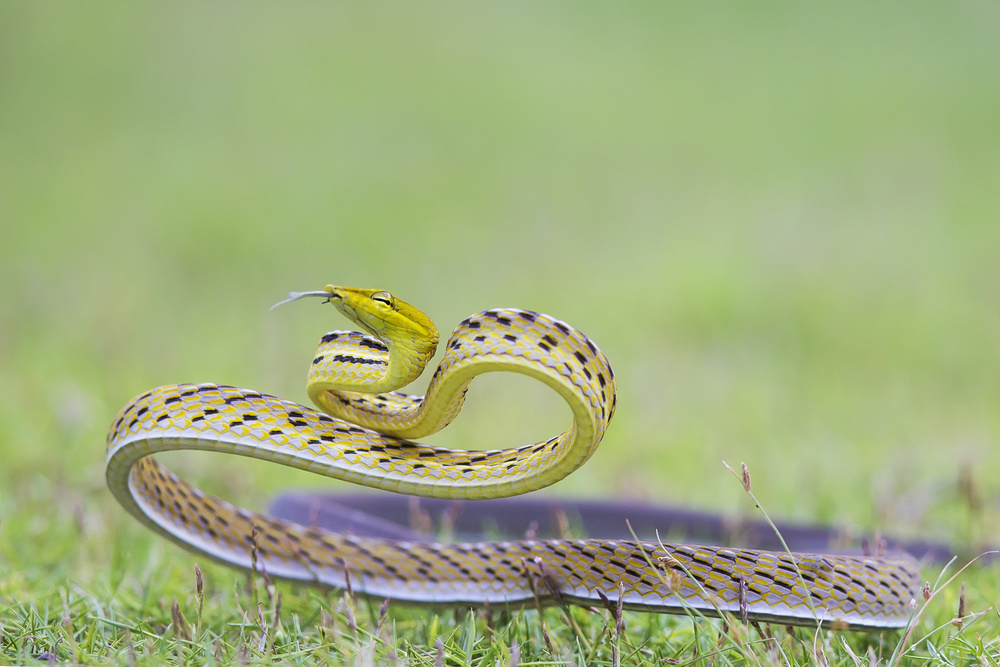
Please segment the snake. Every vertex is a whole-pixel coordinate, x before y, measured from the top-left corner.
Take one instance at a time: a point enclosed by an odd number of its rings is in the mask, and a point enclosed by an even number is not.
[[[420,376],[438,348],[439,332],[427,314],[385,290],[329,286],[322,290],[292,293],[286,301],[315,296],[334,306],[356,328],[324,334],[308,369],[307,393],[315,409],[251,389],[212,383],[174,384],[144,392],[126,404],[113,421],[107,439],[106,481],[117,502],[143,524],[188,550],[227,565],[276,578],[420,605],[514,609],[566,604],[782,624],[872,630],[904,627],[913,617],[922,581],[917,561],[910,555],[799,553],[633,539],[409,540],[334,531],[245,509],[197,489],[157,461],[155,454],[183,450],[226,453],[259,459],[382,490],[441,499],[477,500],[514,496],[551,485],[582,466],[600,444],[616,409],[616,378],[608,360],[594,342],[569,324],[544,314],[516,308],[489,309],[462,320],[451,335],[423,397],[399,391]],[[552,388],[570,408],[572,422],[564,432],[541,442],[496,450],[460,450],[431,446],[417,441],[446,427],[461,410],[471,381],[482,373],[501,371],[524,374]]]

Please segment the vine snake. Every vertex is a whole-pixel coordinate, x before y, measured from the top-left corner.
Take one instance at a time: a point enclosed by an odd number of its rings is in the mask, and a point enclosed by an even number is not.
[[[309,369],[307,392],[319,411],[256,391],[218,384],[184,384],[159,387],[132,399],[115,418],[107,439],[106,480],[121,505],[143,523],[187,549],[234,567],[268,572],[270,576],[333,587],[350,586],[363,595],[417,603],[500,607],[560,603],[592,605],[618,601],[625,609],[713,616],[732,614],[764,622],[858,628],[895,628],[908,623],[920,585],[920,573],[912,557],[833,556],[631,540],[570,539],[462,542],[408,541],[330,532],[242,509],[198,490],[163,467],[152,454],[178,450],[222,452],[257,458],[376,488],[437,498],[478,499],[515,495],[551,485],[586,462],[600,442],[615,411],[616,379],[602,351],[577,329],[550,316],[519,309],[491,309],[466,318],[457,326],[423,397],[397,391],[418,377],[436,350],[439,335],[432,321],[421,311],[384,290],[327,286],[325,290],[290,294],[289,300],[317,296],[332,304],[362,331],[334,331],[323,336]],[[463,451],[431,447],[414,441],[445,427],[458,414],[473,377],[494,370],[531,375],[556,391],[570,407],[573,422],[564,433],[542,442],[503,450]]]

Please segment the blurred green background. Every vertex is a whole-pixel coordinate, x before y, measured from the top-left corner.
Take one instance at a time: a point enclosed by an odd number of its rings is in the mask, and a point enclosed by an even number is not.
[[[619,411],[604,444],[587,466],[551,493],[657,500],[740,514],[754,509],[720,461],[749,464],[757,495],[775,516],[938,533],[966,525],[949,510],[962,469],[970,469],[987,501],[1000,489],[1000,38],[1000,5],[994,2],[734,6],[712,3],[599,3],[286,5],[233,3],[101,4],[3,3],[0,16],[0,519],[50,506],[26,528],[42,533],[53,518],[73,511],[87,529],[107,523],[139,533],[103,488],[103,446],[107,427],[126,400],[152,386],[183,381],[231,382],[304,402],[306,369],[321,333],[346,325],[332,309],[308,302],[268,311],[289,290],[317,289],[328,283],[386,288],[428,312],[444,332],[478,309],[512,305],[547,312],[575,325],[599,342],[619,377]],[[557,399],[522,378],[488,377],[474,386],[466,413],[434,443],[477,448],[520,444],[564,428],[568,415]],[[226,457],[177,455],[170,463],[201,483],[253,507],[286,485],[325,486],[324,481]]]

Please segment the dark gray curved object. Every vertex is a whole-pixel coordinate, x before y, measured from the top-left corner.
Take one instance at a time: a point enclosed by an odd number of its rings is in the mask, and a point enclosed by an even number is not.
[[[516,498],[470,501],[432,499],[396,494],[338,494],[307,492],[289,492],[279,496],[270,504],[269,513],[278,518],[334,532],[398,540],[424,541],[445,538],[463,541],[477,541],[497,539],[521,539],[528,535],[540,538],[583,537],[613,539],[632,539],[632,530],[639,539],[656,539],[657,533],[662,540],[723,544],[755,549],[784,550],[783,545],[767,521],[729,518],[714,514],[634,502],[555,499],[531,494]],[[777,527],[790,550],[799,552],[860,553],[867,551],[867,541],[855,532],[811,525],[780,523]],[[945,563],[959,552],[945,542],[930,540],[906,540],[883,537],[887,551],[904,551],[925,562]]]

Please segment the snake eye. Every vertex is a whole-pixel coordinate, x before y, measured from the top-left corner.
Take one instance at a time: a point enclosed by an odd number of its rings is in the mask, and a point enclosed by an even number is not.
[[[371,295],[371,300],[385,305],[389,307],[393,307],[394,301],[393,296],[389,292],[385,291],[380,291]]]

